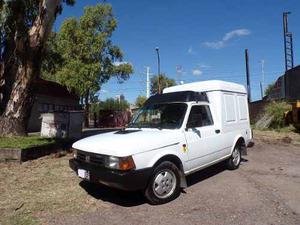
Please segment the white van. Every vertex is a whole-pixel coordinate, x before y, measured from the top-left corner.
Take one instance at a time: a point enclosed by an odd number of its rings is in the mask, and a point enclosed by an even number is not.
[[[143,190],[146,197],[151,204],[161,204],[172,200],[180,194],[180,189],[186,187],[186,176],[192,173],[221,161],[225,160],[229,169],[237,169],[241,161],[241,155],[246,153],[246,148],[252,137],[250,125],[246,90],[243,85],[221,81],[203,81],[165,88],[163,94],[151,96],[137,113],[126,129],[93,136],[78,141],[73,144],[75,158],[70,160],[70,166],[81,178],[93,182],[98,182],[113,187],[125,190]]]

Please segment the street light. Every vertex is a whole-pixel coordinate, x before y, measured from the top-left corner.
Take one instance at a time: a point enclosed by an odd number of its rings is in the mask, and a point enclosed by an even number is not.
[[[158,67],[158,94],[161,94],[160,79],[160,62],[159,49],[157,46],[155,49],[157,53]]]

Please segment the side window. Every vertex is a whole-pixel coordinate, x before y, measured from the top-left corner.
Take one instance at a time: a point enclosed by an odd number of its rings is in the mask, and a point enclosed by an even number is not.
[[[202,106],[192,106],[188,120],[187,127],[201,127],[206,126],[213,125],[213,121],[211,113],[209,106],[205,105],[200,105]]]
[[[235,106],[236,105],[235,96],[231,94],[224,94],[225,111],[226,115],[226,122],[235,122],[237,117],[236,115]]]
[[[246,120],[248,119],[247,104],[247,100],[246,96],[238,96],[237,99],[238,99],[238,103],[239,107],[238,106],[239,112],[239,116],[240,120]]]

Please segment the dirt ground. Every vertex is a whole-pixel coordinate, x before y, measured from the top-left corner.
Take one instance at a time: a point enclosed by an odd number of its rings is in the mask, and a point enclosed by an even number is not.
[[[146,203],[142,195],[138,192],[125,192],[112,189],[99,185],[92,185],[82,181],[68,168],[68,160],[72,154],[59,158],[50,156],[37,160],[24,163],[20,165],[12,164],[0,164],[0,224],[95,224],[183,224],[219,224],[239,224],[243,225],[264,224],[300,225],[300,155],[299,134],[288,139],[286,134],[278,135],[268,132],[256,131],[254,147],[248,149],[248,155],[244,159],[239,169],[234,171],[227,171],[222,164],[213,166],[188,177],[188,188],[174,201],[164,205],[152,206]]]

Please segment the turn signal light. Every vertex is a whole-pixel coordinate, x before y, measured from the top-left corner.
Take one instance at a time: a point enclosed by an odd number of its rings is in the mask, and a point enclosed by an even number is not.
[[[119,165],[119,169],[122,170],[126,170],[133,169],[135,168],[135,164],[132,157],[130,156],[126,157],[124,157],[120,158]]]

